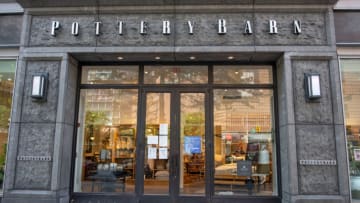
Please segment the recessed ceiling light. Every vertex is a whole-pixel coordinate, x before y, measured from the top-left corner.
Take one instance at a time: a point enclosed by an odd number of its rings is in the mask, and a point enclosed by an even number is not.
[[[237,71],[235,71],[235,74],[239,74],[239,72]]]
[[[190,56],[189,59],[192,60],[196,59],[196,57],[194,56]]]
[[[228,56],[227,58],[230,60],[234,59],[234,56]]]
[[[119,60],[123,60],[125,58],[120,56],[116,58]]]
[[[160,57],[158,56],[155,57],[156,60],[160,60]]]

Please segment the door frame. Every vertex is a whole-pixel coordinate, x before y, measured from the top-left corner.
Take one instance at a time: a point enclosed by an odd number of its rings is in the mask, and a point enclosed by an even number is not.
[[[206,171],[205,180],[209,184],[205,184],[205,196],[175,196],[169,193],[169,196],[157,195],[143,195],[143,175],[143,170],[144,158],[140,159],[136,165],[136,179],[135,190],[133,194],[123,193],[96,193],[74,192],[73,187],[74,182],[77,133],[77,128],[74,129],[70,183],[69,192],[70,192],[71,202],[104,201],[128,202],[132,203],[145,202],[163,203],[174,202],[189,203],[193,198],[195,202],[209,202],[218,203],[230,202],[257,203],[265,202],[274,203],[280,203],[282,199],[281,170],[279,131],[277,78],[276,69],[276,63],[271,61],[263,62],[212,62],[206,61],[204,62],[109,62],[101,62],[79,63],[78,68],[78,77],[76,103],[76,108],[74,124],[77,126],[78,118],[78,109],[80,98],[80,89],[114,89],[133,88],[138,90],[138,107],[137,132],[143,132],[145,121],[142,121],[145,114],[143,106],[147,104],[143,96],[143,92],[172,92],[176,91],[181,93],[186,92],[192,93],[201,92],[205,92],[205,117],[208,118],[205,122],[205,135],[207,152],[206,155]],[[274,111],[274,118],[276,151],[276,159],[277,186],[278,196],[216,196],[214,193],[214,157],[211,155],[214,154],[214,144],[212,140],[212,136],[214,131],[213,105],[213,90],[222,88],[233,89],[243,88],[264,89],[270,89],[273,91]],[[170,84],[161,85],[155,84],[144,84],[144,65],[177,65],[181,66],[192,65],[204,65],[208,66],[208,83],[204,84],[178,84],[174,85]],[[226,85],[213,83],[213,65],[267,65],[272,67],[272,72],[273,84],[269,85],[257,84],[228,84]],[[97,66],[99,65],[103,66],[112,65],[139,65],[139,80],[138,84],[132,85],[124,85],[120,84],[114,85],[105,84],[97,85],[81,84],[81,74],[83,66]],[[137,144],[136,153],[136,157],[140,156],[143,157],[146,155],[140,150],[145,148],[143,137],[138,133],[136,140]]]

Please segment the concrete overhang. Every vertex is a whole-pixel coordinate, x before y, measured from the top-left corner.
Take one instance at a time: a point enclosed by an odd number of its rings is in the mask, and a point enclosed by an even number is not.
[[[97,6],[146,6],[169,5],[329,5],[334,4],[339,0],[195,0],[197,1],[191,0],[129,0],[127,1],[111,0],[55,0],[16,0],[23,8],[31,8],[54,7],[73,7],[84,6],[88,7]]]

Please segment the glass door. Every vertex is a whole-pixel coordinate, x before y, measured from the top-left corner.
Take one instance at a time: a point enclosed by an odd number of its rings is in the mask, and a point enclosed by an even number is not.
[[[176,198],[180,196],[201,196],[205,197],[206,174],[205,173],[206,154],[205,135],[205,106],[206,94],[202,92],[183,92],[176,90],[172,90],[168,92],[145,92],[145,109],[143,112],[145,113],[144,138],[144,175],[143,192],[145,196],[167,196],[170,198]]]
[[[172,136],[170,132],[172,126],[171,121],[171,93],[146,93],[146,106],[144,136],[145,134],[144,144],[145,142],[144,173],[144,194],[155,195],[169,195],[170,173],[174,175],[173,170],[170,170],[170,152],[171,148],[170,139]]]
[[[180,195],[184,196],[189,195],[194,195],[205,196],[205,162],[206,158],[205,153],[206,153],[205,140],[205,93],[180,93],[180,128],[179,132],[180,138],[180,180],[179,185],[180,191]]]

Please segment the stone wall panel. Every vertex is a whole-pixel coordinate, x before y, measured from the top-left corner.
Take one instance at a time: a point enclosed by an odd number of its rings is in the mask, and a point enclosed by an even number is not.
[[[331,94],[329,72],[329,65],[328,61],[324,60],[292,60],[293,76],[293,92],[294,96],[295,116],[295,122],[297,123],[328,124],[333,123],[333,115]],[[321,91],[322,97],[315,101],[307,101],[305,96],[304,81],[304,73],[320,73],[320,81]]]
[[[42,190],[49,190],[50,188],[51,176],[51,162],[43,161],[19,161],[17,164],[15,183],[14,189],[21,189]]]
[[[299,164],[299,160],[336,160],[336,150],[334,132],[333,126],[329,125],[296,125],[296,135],[298,164],[299,178],[299,190],[300,194],[324,194],[328,195],[333,194],[338,194],[339,190],[338,177],[337,169],[336,165],[303,165]]]
[[[59,85],[59,75],[60,61],[27,61],[27,69],[25,79],[24,91],[22,109],[21,122],[55,122],[56,118],[58,97]],[[32,98],[31,99],[32,77],[36,73],[49,73],[49,83],[47,93],[47,98],[45,102],[37,101]]]
[[[297,13],[285,14],[282,13],[278,14],[261,13],[255,15],[255,24],[256,40],[255,45],[289,45],[287,46],[295,45],[308,45],[312,46],[317,45],[325,45],[327,44],[325,19],[325,15],[320,13],[305,13],[301,14]],[[278,32],[277,34],[269,34],[269,20],[274,20],[277,22]],[[294,34],[294,30],[293,21],[298,19],[301,23],[301,34]]]
[[[80,15],[62,16],[58,16],[33,16],[31,25],[30,38],[29,46],[89,46],[96,46],[95,24],[94,23],[96,20],[95,16],[89,15]],[[52,21],[59,21],[61,27],[56,32],[56,36],[51,36]],[[77,21],[79,24],[79,35],[75,36],[71,35],[72,23]]]
[[[299,193],[305,195],[335,195],[339,194],[338,181],[338,175],[336,166],[299,166]]]
[[[18,156],[52,156],[53,152],[54,141],[55,129],[55,123],[51,124],[39,123],[23,123],[20,128],[19,139]]]
[[[20,38],[22,22],[22,15],[0,15],[0,26],[1,30],[0,35],[0,45],[16,45],[20,44]]]
[[[80,46],[99,47],[122,46],[180,46],[243,46],[286,45],[327,45],[325,18],[325,13],[292,13],[289,19],[289,13],[247,13],[242,12],[238,13],[213,13],[209,14],[193,13],[145,14],[117,15],[106,14],[98,15],[46,16],[33,16],[30,37],[30,42],[29,46]],[[226,34],[218,34],[218,19],[226,19]],[[278,34],[269,34],[269,20],[276,20],[278,27]],[[293,20],[297,20],[301,21],[302,29],[302,33],[298,35],[293,33]],[[61,27],[56,32],[56,36],[51,36],[51,27],[52,21],[59,21]],[[171,34],[167,35],[163,35],[163,21],[170,20]],[[71,34],[72,22],[79,22],[79,35],[75,36]],[[252,31],[252,35],[244,34],[245,24],[248,19],[251,23]],[[140,34],[140,27],[141,21],[147,22],[147,34]],[[101,22],[99,36],[95,36],[95,21]],[[189,30],[188,21],[192,21],[194,34],[189,34]],[[123,21],[123,33],[119,36],[119,21]]]

